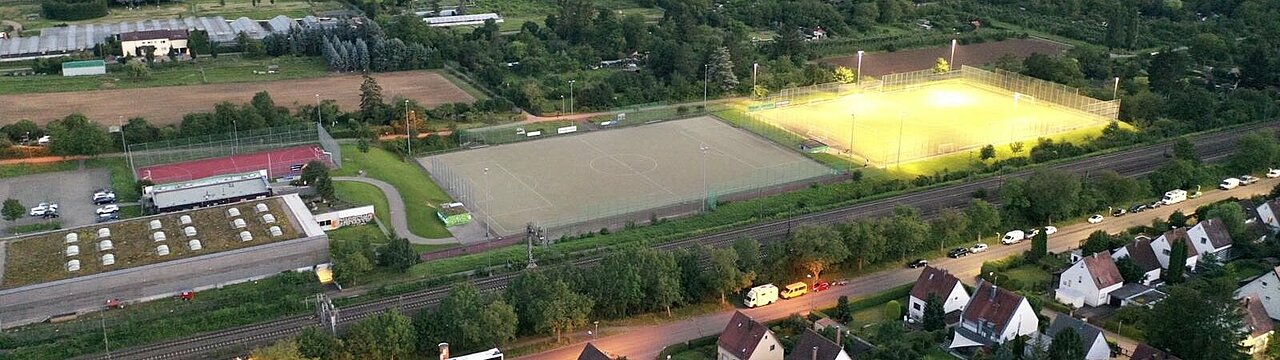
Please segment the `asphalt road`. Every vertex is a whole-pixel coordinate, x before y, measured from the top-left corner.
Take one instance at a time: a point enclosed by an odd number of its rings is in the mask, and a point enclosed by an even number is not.
[[[602,328],[603,333],[618,333],[591,341],[600,349],[633,359],[655,359],[662,348],[669,345],[717,334],[723,330],[734,311],[729,310],[654,326],[628,327],[625,331]],[[1166,218],[1177,209],[1189,213],[1199,206],[1233,197],[1242,198],[1268,193],[1275,185],[1280,184],[1280,179],[1266,179],[1256,184],[1227,191],[1205,190],[1203,196],[1173,205],[1119,217],[1108,217],[1100,224],[1078,223],[1059,227],[1059,232],[1049,237],[1050,252],[1062,252],[1075,248],[1093,232],[1099,230],[1116,233],[1137,225],[1149,225],[1154,218]],[[813,308],[834,307],[839,296],[845,295],[854,299],[869,296],[888,289],[915,281],[922,270],[903,268],[882,271],[852,279],[847,285],[754,309],[738,309],[759,321],[769,321],[783,318],[796,313],[805,313]],[[932,265],[950,271],[967,284],[973,285],[983,262],[1020,254],[1030,247],[1029,240],[1009,247],[993,242],[989,251],[956,259],[945,258],[933,260]],[[529,356],[520,359],[547,360],[575,359],[585,346],[584,342]],[[1136,346],[1132,340],[1118,339],[1127,354]],[[586,338],[582,333],[577,338]]]

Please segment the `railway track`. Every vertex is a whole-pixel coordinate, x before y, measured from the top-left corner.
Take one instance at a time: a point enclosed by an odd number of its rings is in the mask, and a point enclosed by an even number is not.
[[[670,250],[701,244],[720,248],[744,237],[766,240],[788,234],[796,226],[804,224],[830,224],[855,218],[876,217],[891,213],[895,206],[908,206],[920,209],[923,216],[931,216],[941,209],[967,205],[976,191],[984,189],[989,191],[998,190],[1005,180],[1029,176],[1033,170],[1023,170],[1008,174],[984,178],[969,182],[930,189],[794,217],[790,219],[750,225],[706,235],[655,245],[657,249]],[[138,360],[190,358],[219,347],[252,345],[296,334],[306,327],[319,325],[319,320],[313,315],[303,315],[203,334],[168,342],[125,349],[108,355],[100,354],[80,358],[87,359]],[[1094,171],[1113,170],[1125,176],[1141,176],[1155,171],[1164,161],[1172,146],[1170,141],[1087,158],[1049,167],[1087,176]],[[438,304],[448,293],[448,286],[410,292],[394,297],[338,308],[338,322],[341,327],[389,310],[414,311]],[[1260,130],[1280,128],[1280,122],[1267,122],[1201,135],[1192,140],[1204,161],[1216,161],[1229,156],[1234,149],[1235,139],[1247,133]],[[511,273],[472,281],[481,292],[501,292],[518,273]],[[574,266],[588,266],[600,261],[600,255],[573,261]]]

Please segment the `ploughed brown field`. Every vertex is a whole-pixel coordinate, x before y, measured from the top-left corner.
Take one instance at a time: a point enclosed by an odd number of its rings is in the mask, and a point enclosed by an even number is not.
[[[76,112],[82,112],[92,120],[103,124],[114,125],[119,117],[143,117],[156,125],[180,123],[184,114],[196,112],[211,112],[216,103],[227,101],[238,104],[248,103],[256,92],[268,91],[278,106],[285,106],[292,109],[301,104],[315,104],[317,94],[324,100],[335,100],[343,110],[358,109],[362,77],[355,74],[343,74],[318,78],[261,82],[255,82],[74,92],[9,95],[0,96],[0,125],[13,123],[23,119],[30,119],[41,125]],[[397,96],[404,96],[427,106],[457,102],[471,102],[475,99],[438,73],[427,70],[374,74],[382,90],[383,97],[388,101]]]
[[[956,46],[955,63],[962,65],[975,66],[992,63],[1005,54],[1010,54],[1022,60],[1034,53],[1040,53],[1048,55],[1057,55],[1068,49],[1068,45],[1035,38],[1008,40]],[[863,55],[862,68],[863,75],[877,77],[887,74],[907,72],[932,68],[937,58],[950,59],[950,44],[939,47],[905,50],[893,52],[885,52],[867,53]],[[858,64],[856,53],[855,55],[822,59],[823,62],[855,69]]]

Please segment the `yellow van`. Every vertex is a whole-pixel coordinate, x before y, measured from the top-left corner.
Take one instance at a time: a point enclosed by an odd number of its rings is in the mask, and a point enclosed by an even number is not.
[[[803,282],[798,282],[786,285],[780,295],[784,299],[788,299],[798,297],[806,294],[808,290],[807,284]]]

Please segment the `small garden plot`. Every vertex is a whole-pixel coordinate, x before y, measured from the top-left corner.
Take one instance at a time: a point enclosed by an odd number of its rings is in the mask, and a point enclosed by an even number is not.
[[[260,201],[246,202],[210,208],[172,213],[46,233],[10,241],[0,289],[18,287],[157,263],[298,238],[301,234],[279,197]],[[68,271],[68,263],[73,260],[79,260],[78,270]],[[113,256],[114,264],[103,265],[106,254]],[[70,245],[78,246],[78,254],[68,255]],[[162,245],[167,246],[168,255],[158,255],[164,252],[157,248]],[[98,237],[102,229],[108,229],[109,236]],[[69,243],[68,234],[75,234],[77,240]],[[191,247],[191,240],[199,240],[199,247]],[[266,211],[258,211],[258,204],[266,205]],[[271,229],[277,227],[280,233],[274,237]],[[251,239],[244,241],[242,232],[247,232]],[[230,209],[235,209],[239,215],[229,216]],[[236,218],[243,221],[243,227],[237,227]],[[104,245],[103,240],[110,240],[109,250]],[[188,227],[194,228],[194,236],[190,236]],[[184,217],[189,217],[189,224],[185,224]]]

